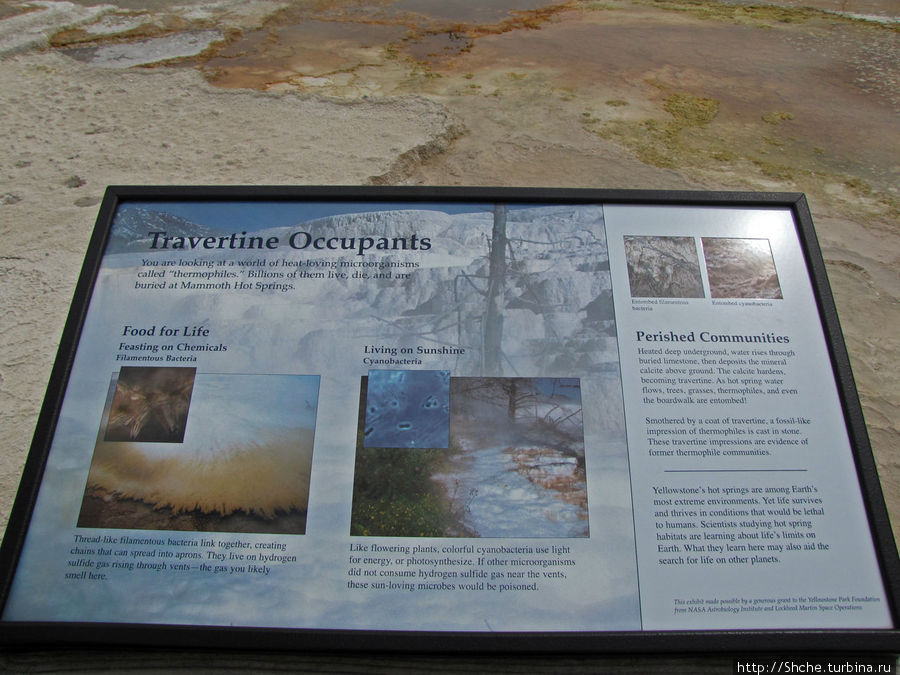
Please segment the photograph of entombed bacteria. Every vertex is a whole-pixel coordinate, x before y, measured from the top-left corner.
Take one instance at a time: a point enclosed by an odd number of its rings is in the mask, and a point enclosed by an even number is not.
[[[196,374],[193,368],[126,368],[112,375],[108,396],[90,466],[77,527],[257,533],[305,534],[319,383],[319,376],[295,375]],[[148,426],[180,428],[181,440],[163,439],[143,433]],[[192,392],[186,389],[190,378]]]
[[[705,298],[695,240],[691,237],[653,236],[625,236],[624,241],[631,296],[642,298]]]
[[[384,370],[370,370],[368,376],[364,439],[364,447],[433,448],[447,448],[449,441],[450,419],[449,390],[450,372],[446,370],[428,371]]]
[[[771,249],[769,239],[702,237],[702,243],[710,288],[711,298],[739,298],[782,299],[782,293]]]
[[[589,536],[580,380],[576,378],[525,378],[469,377],[450,378],[449,443],[430,447],[374,447],[365,443],[372,394],[381,395],[380,387],[372,388],[371,376],[362,380],[350,535],[363,536],[450,537],[585,537]],[[423,400],[434,393],[429,389],[416,392]]]

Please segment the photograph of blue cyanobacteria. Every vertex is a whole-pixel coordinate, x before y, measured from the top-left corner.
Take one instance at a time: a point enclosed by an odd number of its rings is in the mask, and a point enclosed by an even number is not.
[[[368,378],[364,438],[364,447],[409,448],[447,448],[449,444],[450,408],[449,398],[450,372],[446,370],[432,371],[390,370],[370,370]]]

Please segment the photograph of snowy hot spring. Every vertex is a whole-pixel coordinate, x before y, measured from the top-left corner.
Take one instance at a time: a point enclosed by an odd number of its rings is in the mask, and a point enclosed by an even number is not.
[[[450,377],[449,371],[372,371],[362,380],[354,478],[351,536],[487,537],[585,537],[589,535],[580,380],[576,378],[548,378]]]
[[[123,367],[113,374],[78,521],[78,527],[256,533],[305,534],[305,530],[319,383],[319,376],[222,374],[196,373],[194,368],[168,367]]]

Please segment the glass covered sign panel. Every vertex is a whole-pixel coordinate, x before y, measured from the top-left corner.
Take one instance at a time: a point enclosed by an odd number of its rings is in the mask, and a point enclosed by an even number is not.
[[[624,632],[653,642],[670,631],[691,631],[703,638],[725,630],[794,631],[863,631],[875,640],[895,640],[890,569],[897,555],[867,512],[881,504],[876,485],[857,469],[872,458],[853,413],[859,403],[839,370],[843,346],[821,312],[820,259],[794,203],[709,198],[690,205],[664,194],[630,201],[615,193],[574,191],[246,190],[237,197],[221,191],[116,189],[108,193],[75,304],[59,360],[62,400],[55,425],[39,427],[33,452],[42,471],[31,517],[18,514],[28,532],[3,544],[8,583],[1,624],[7,636],[52,640],[54,627],[98,624],[199,627],[249,628],[286,629],[289,636],[390,634],[397,646],[419,647],[418,636],[493,635],[584,635],[583,645],[608,646],[603,634]]]

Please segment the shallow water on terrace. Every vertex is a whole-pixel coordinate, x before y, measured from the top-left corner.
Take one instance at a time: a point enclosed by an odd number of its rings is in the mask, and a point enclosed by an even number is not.
[[[227,87],[265,88],[277,82],[298,83],[299,79],[351,71],[363,65],[381,65],[388,53],[409,55],[415,60],[430,66],[469,50],[476,35],[507,31],[526,25],[533,28],[564,4],[550,0],[501,0],[486,5],[468,0],[441,2],[434,0],[401,0],[397,2],[345,2],[293,5],[271,17],[263,28],[247,32],[203,62],[202,67],[214,84]]]
[[[390,7],[396,11],[411,12],[424,16],[433,21],[478,25],[494,23],[508,19],[515,12],[539,9],[561,4],[563,2],[548,0],[492,0],[488,2],[468,0],[401,0]]]
[[[451,31],[426,35],[407,45],[406,50],[412,57],[418,61],[432,65],[444,59],[451,58],[468,50],[473,42],[464,34]]]
[[[594,88],[614,87],[627,102],[639,102],[649,97],[661,103],[670,94],[682,92],[719,101],[718,114],[710,128],[729,122],[729,139],[779,164],[799,161],[821,167],[827,163],[832,171],[867,171],[866,180],[891,182],[880,168],[869,174],[869,167],[896,167],[897,142],[885,140],[885,131],[895,127],[900,101],[892,85],[898,78],[896,33],[881,31],[872,35],[867,26],[845,25],[831,33],[812,33],[813,21],[803,25],[803,30],[762,30],[756,27],[715,21],[685,22],[676,14],[640,9],[627,13],[595,12],[579,20],[551,22],[538,31],[515,31],[481,38],[471,53],[465,55],[465,71],[477,73],[502,66],[518,70],[534,64],[552,75],[554,86],[567,88],[587,99]],[[599,102],[586,109],[603,120],[629,119],[632,107],[612,108]],[[647,131],[636,122],[625,132],[641,143]],[[763,118],[783,110],[790,115],[764,123]],[[683,132],[701,134],[705,130],[700,125]]]
[[[222,39],[222,33],[216,30],[179,33],[158,38],[90,47],[76,47],[64,51],[75,60],[87,62],[96,66],[122,69],[195,55],[208,48],[211,43]]]
[[[215,85],[231,88],[263,88],[274,82],[288,80],[294,77],[315,77],[352,70],[366,63],[377,61],[383,45],[402,38],[407,31],[405,26],[360,23],[356,22],[310,20],[300,23],[248,32],[238,40],[226,46],[203,64],[203,69]]]
[[[464,447],[461,454],[455,461],[455,471],[435,476],[434,480],[443,485],[450,499],[465,506],[461,515],[464,527],[482,537],[580,537],[589,536],[586,501],[567,499],[574,492],[584,494],[584,484],[578,473],[574,457],[566,457],[556,451],[548,451],[548,456],[531,462],[537,467],[530,479],[510,449],[502,445],[483,448]]]

